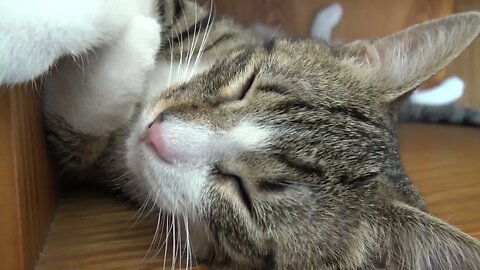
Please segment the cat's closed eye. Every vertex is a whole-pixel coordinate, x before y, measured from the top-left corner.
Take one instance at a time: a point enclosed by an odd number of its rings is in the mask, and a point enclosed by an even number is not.
[[[235,99],[236,100],[240,101],[244,99],[247,94],[251,89],[253,84],[255,81],[256,77],[256,73],[252,73],[247,79],[238,92],[237,95]]]
[[[237,193],[239,197],[247,209],[250,213],[253,213],[253,206],[252,201],[243,179],[239,176],[233,173],[228,172],[218,166],[216,166],[212,169],[211,173],[217,181],[226,181],[229,183],[233,183],[236,187]]]
[[[259,182],[258,187],[261,190],[267,192],[280,192],[284,191],[293,185],[289,181],[283,180],[263,180]]]

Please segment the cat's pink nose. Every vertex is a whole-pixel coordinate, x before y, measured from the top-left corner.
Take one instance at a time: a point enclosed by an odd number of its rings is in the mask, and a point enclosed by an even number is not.
[[[162,134],[163,130],[162,126],[163,118],[162,116],[159,116],[155,121],[150,124],[145,132],[144,142],[153,149],[158,156],[158,157],[167,162],[169,161],[165,158],[165,142],[164,138]]]

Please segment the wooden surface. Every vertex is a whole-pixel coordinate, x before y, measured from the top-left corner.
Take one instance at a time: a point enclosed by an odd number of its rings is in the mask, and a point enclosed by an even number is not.
[[[147,254],[156,226],[156,218],[153,216],[143,219],[133,226],[135,210],[127,204],[102,194],[93,192],[81,192],[64,199],[54,220],[48,240],[39,262],[38,270],[77,269],[163,269],[163,249],[159,256],[152,258],[152,253]],[[476,237],[480,238],[480,163],[480,129],[472,129],[408,124],[401,127],[400,132],[402,156],[407,170],[418,187],[427,199],[431,212],[457,226]],[[171,262],[168,257],[165,265],[169,266]]]
[[[480,109],[480,38],[477,38],[470,47],[469,47],[455,60],[447,68],[448,75],[459,75],[466,83],[464,95],[458,104],[460,105],[472,108]],[[454,12],[460,12],[473,10],[480,11],[480,0],[455,0],[454,8]]]
[[[0,269],[32,269],[44,244],[49,224],[54,212],[55,204],[55,189],[51,169],[45,149],[39,93],[28,86],[20,86],[12,90],[0,89],[0,225]]]

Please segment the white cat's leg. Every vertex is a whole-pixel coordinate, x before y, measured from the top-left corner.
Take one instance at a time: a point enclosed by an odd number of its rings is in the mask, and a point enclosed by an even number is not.
[[[147,77],[155,64],[155,58],[160,42],[160,27],[155,19],[139,16],[132,20],[120,39],[89,54],[80,62],[73,59],[67,59],[51,77],[47,79],[45,86],[44,107],[48,114],[61,117],[71,128],[85,134],[96,136],[102,136],[122,126],[132,115],[137,102],[143,94]]]
[[[43,0],[1,0],[0,5],[0,84],[10,84],[24,82],[34,79],[49,69],[57,59],[66,54],[77,55],[84,53],[85,51],[109,42],[114,39],[125,30],[125,26],[130,22],[132,17],[139,14],[148,15],[152,10],[153,0]]]

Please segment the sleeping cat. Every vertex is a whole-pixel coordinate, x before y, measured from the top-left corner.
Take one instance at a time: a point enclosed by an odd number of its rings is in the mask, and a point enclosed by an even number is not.
[[[480,13],[474,12],[460,14],[418,25],[374,41],[358,41],[338,46],[330,46],[315,40],[276,39],[258,40],[248,31],[226,18],[214,17],[211,11],[188,1],[166,0],[159,3],[155,10],[132,16],[111,42],[92,47],[79,64],[75,58],[65,58],[45,81],[44,105],[49,140],[58,161],[68,176],[88,180],[99,180],[116,186],[131,198],[156,207],[170,216],[172,221],[182,220],[196,260],[209,262],[217,266],[248,269],[480,269],[480,242],[427,213],[425,204],[403,170],[399,156],[395,127],[399,104],[418,85],[446,65],[467,47],[480,31]],[[143,1],[149,7],[155,7],[151,2]]]

